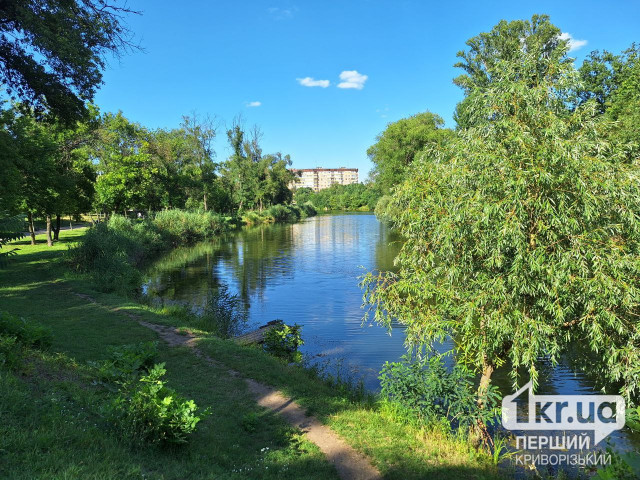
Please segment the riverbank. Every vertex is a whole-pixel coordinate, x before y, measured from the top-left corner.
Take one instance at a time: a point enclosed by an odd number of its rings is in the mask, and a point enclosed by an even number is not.
[[[108,347],[158,339],[157,334],[120,312],[125,312],[144,322],[190,329],[189,319],[135,303],[117,295],[97,292],[88,283],[66,269],[63,259],[66,249],[80,238],[86,230],[61,231],[61,241],[51,248],[41,244],[32,247],[25,241],[16,243],[20,249],[6,270],[0,271],[2,309],[48,325],[54,334],[51,352],[30,359],[22,371],[13,373],[2,370],[3,391],[11,392],[1,403],[3,417],[0,476],[11,478],[99,477],[104,478],[299,478],[335,478],[336,473],[317,448],[297,432],[290,429],[283,420],[256,405],[243,381],[228,374],[229,367],[248,377],[280,389],[311,412],[357,450],[369,456],[386,478],[497,478],[497,472],[487,456],[442,432],[426,431],[404,423],[377,400],[357,399],[349,390],[320,380],[313,371],[284,364],[254,348],[241,347],[203,332],[197,332],[197,347],[225,367],[209,365],[185,348],[160,345],[160,361],[167,363],[169,384],[202,407],[212,407],[213,414],[202,421],[191,442],[178,451],[163,451],[152,447],[133,450],[117,441],[93,406],[99,403],[99,394],[94,390],[87,362],[106,358]]]

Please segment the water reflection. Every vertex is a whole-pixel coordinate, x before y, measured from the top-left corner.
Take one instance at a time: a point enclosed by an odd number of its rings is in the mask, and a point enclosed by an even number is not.
[[[242,300],[248,315],[247,329],[277,318],[303,325],[304,352],[317,358],[341,360],[344,367],[364,376],[366,387],[373,389],[378,387],[377,375],[384,361],[396,359],[404,353],[402,330],[389,334],[379,326],[362,326],[361,291],[358,285],[358,277],[370,269],[390,270],[400,246],[397,237],[371,214],[346,214],[314,217],[296,224],[259,226],[232,233],[216,241],[173,251],[154,265],[145,286],[145,293],[157,302],[186,304],[199,311],[204,309],[210,291],[225,286]]]
[[[396,361],[405,353],[403,329],[397,326],[391,334],[377,325],[362,325],[363,311],[361,307],[362,292],[358,285],[358,277],[369,270],[394,270],[393,261],[400,248],[399,238],[370,214],[346,214],[314,217],[293,225],[270,225],[244,229],[227,235],[215,241],[173,251],[153,266],[144,289],[149,297],[158,303],[181,303],[203,312],[211,293],[225,288],[228,294],[237,296],[247,316],[247,329],[278,318],[290,324],[297,323],[303,326],[304,347],[303,352],[320,362],[341,363],[344,369],[354,371],[363,378],[366,388],[374,390],[379,387],[377,376],[385,361]],[[598,364],[578,354],[579,348],[572,348],[572,352],[556,367],[544,362],[540,365],[539,393],[548,394],[596,393],[594,376],[584,374],[576,365]],[[495,381],[503,394],[512,392],[512,380],[504,369],[495,373]],[[613,436],[617,445],[628,445],[624,439],[625,433],[616,432]],[[451,342],[438,347],[442,352],[451,348]],[[521,384],[528,380],[523,375]]]

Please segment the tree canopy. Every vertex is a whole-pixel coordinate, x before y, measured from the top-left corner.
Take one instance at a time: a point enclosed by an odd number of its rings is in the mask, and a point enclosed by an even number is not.
[[[123,21],[126,14],[134,12],[124,6],[104,0],[5,0],[0,3],[0,79],[6,87],[6,92],[13,100],[20,101],[36,111],[49,111],[62,120],[73,122],[87,113],[85,103],[92,100],[97,87],[101,82],[107,54],[118,54],[134,46],[131,35]]]
[[[376,183],[383,194],[388,194],[392,187],[401,182],[408,167],[414,160],[417,154],[423,150],[427,145],[444,141],[450,132],[442,128],[444,124],[443,118],[430,112],[424,112],[389,124],[385,130],[376,138],[377,142],[367,150],[367,154],[374,165],[373,174]]]
[[[627,398],[638,393],[640,386],[640,342],[637,313],[639,303],[640,253],[640,189],[637,160],[629,162],[625,145],[603,136],[607,126],[594,100],[572,110],[567,102],[581,82],[566,55],[567,43],[553,39],[558,30],[546,18],[534,17],[531,22],[500,23],[492,32],[470,39],[464,78],[467,106],[475,114],[455,138],[441,146],[434,146],[418,159],[392,199],[396,226],[406,241],[397,259],[398,272],[370,273],[365,279],[367,302],[374,308],[376,320],[388,326],[394,318],[406,326],[408,345],[429,347],[450,337],[457,360],[483,372],[480,390],[486,389],[496,366],[511,365],[514,384],[524,368],[536,382],[538,360],[547,357],[554,363],[573,340],[602,357],[602,369],[609,380],[620,383]],[[500,48],[479,48],[489,39],[498,45],[509,44],[509,56]],[[487,58],[481,71],[467,68],[478,64],[477,51]],[[530,47],[527,35],[535,36],[540,29],[546,33]],[[525,35],[516,43],[510,34]]]

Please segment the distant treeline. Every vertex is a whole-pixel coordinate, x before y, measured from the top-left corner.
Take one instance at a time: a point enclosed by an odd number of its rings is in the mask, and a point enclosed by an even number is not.
[[[310,202],[319,210],[331,211],[346,210],[354,211],[357,210],[366,210],[373,211],[380,196],[379,190],[374,183],[348,185],[334,185],[328,188],[315,193],[311,188],[305,187],[297,189],[294,194],[294,199],[297,204],[300,205]]]
[[[253,210],[261,212],[272,206],[291,203],[292,193],[288,186],[295,176],[289,169],[291,158],[280,153],[264,154],[260,145],[261,133],[257,127],[248,132],[237,120],[225,132],[232,153],[225,159],[218,162],[212,145],[220,127],[215,118],[186,115],[178,128],[152,130],[129,120],[120,112],[100,114],[96,108],[90,107],[88,116],[72,125],[39,115],[23,105],[17,104],[0,110],[0,210],[4,215],[26,214],[33,229],[33,217],[45,217],[50,226],[52,218],[95,211],[108,213],[153,212],[168,209],[200,210],[233,215]]]

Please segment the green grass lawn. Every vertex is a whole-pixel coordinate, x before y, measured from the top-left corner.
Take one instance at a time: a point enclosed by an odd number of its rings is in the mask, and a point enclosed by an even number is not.
[[[257,406],[247,392],[244,380],[229,376],[226,369],[206,364],[187,349],[160,346],[160,361],[166,362],[169,385],[202,407],[211,407],[212,415],[204,419],[188,445],[170,450],[152,447],[134,449],[111,428],[104,414],[105,390],[93,384],[93,374],[86,362],[106,358],[108,347],[158,339],[155,333],[112,309],[117,308],[140,316],[140,320],[189,328],[189,318],[155,310],[122,297],[93,291],[88,280],[69,271],[64,262],[64,251],[83,234],[83,230],[61,231],[61,241],[50,248],[43,243],[31,247],[26,240],[13,244],[20,249],[0,275],[0,308],[51,327],[54,343],[49,353],[32,352],[17,371],[0,370],[0,478],[101,478],[191,479],[226,478],[296,478],[313,479],[338,478],[317,448],[280,419]],[[204,334],[198,345],[209,356],[250,377],[281,389],[344,437],[355,448],[369,455],[387,478],[409,479],[440,478],[495,478],[499,475],[486,454],[478,453],[466,443],[434,430],[426,431],[399,421],[376,401],[355,399],[348,391],[321,381],[309,370],[287,365],[255,348],[245,347]],[[90,295],[97,304],[76,294]]]

